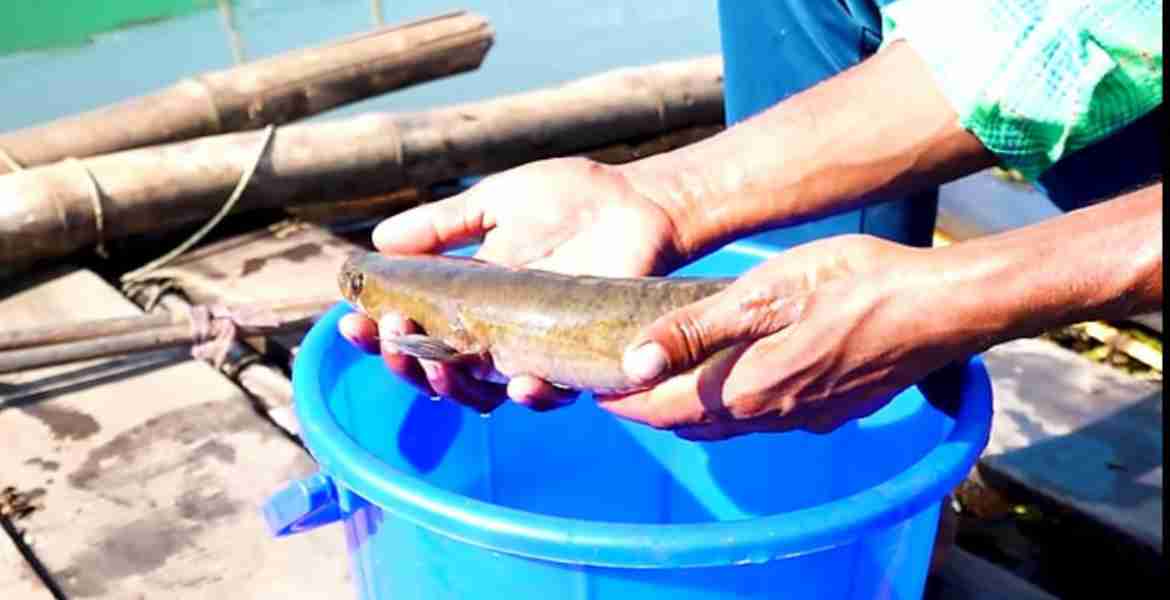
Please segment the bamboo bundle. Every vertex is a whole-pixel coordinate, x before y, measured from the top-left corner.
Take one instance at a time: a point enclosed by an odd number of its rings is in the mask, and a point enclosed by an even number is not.
[[[386,92],[478,68],[493,42],[493,32],[484,18],[465,12],[456,12],[360,34],[314,48],[303,49],[183,80],[161,91],[58,120],[0,135],[0,150],[19,166],[28,167],[129,149],[235,131],[256,129],[271,123],[280,124]],[[5,160],[0,160],[0,175],[15,169]]]
[[[251,182],[234,211],[373,196],[474,174],[484,174],[543,158],[583,152],[628,139],[723,122],[721,61],[716,56],[601,73],[557,87],[417,113],[396,114],[374,113],[331,122],[291,124],[275,131]],[[0,176],[0,264],[12,271],[41,259],[59,257],[102,241],[140,233],[165,231],[203,220],[215,213],[260,152],[267,133],[254,131],[221,135],[49,165]]]
[[[419,205],[444,198],[461,190],[459,186],[452,186],[448,189],[438,189],[413,187],[375,196],[323,203],[307,203],[289,208],[287,212],[302,219],[322,224],[334,225],[383,218]],[[630,140],[582,153],[587,158],[609,164],[620,164],[683,147],[716,134],[723,130],[723,125],[700,125],[659,134],[644,140]],[[4,345],[0,333],[0,348]]]

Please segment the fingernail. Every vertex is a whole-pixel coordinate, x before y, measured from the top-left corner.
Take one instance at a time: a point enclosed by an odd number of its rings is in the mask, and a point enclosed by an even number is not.
[[[651,380],[659,376],[667,368],[667,358],[664,350],[658,343],[648,342],[626,353],[623,359],[623,369],[627,375],[640,382]]]
[[[379,335],[383,337],[388,337],[397,336],[405,334],[406,324],[405,320],[399,315],[395,313],[387,313],[379,320],[378,325]]]

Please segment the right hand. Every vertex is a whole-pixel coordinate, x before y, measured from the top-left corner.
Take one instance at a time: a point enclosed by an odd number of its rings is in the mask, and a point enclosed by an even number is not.
[[[677,232],[667,211],[633,188],[624,170],[582,158],[560,158],[533,162],[486,178],[470,189],[451,198],[411,209],[381,222],[373,233],[373,244],[382,253],[435,254],[482,239],[476,258],[501,264],[573,274],[618,277],[664,274],[682,263]],[[341,320],[339,331],[359,348],[382,355],[389,368],[428,395],[446,397],[487,414],[509,398],[538,411],[565,405],[576,396],[530,376],[515,376],[505,385],[481,380],[491,365],[459,369],[450,365],[418,360],[380,348],[377,338],[418,332],[417,325],[393,314],[377,324],[354,312]]]

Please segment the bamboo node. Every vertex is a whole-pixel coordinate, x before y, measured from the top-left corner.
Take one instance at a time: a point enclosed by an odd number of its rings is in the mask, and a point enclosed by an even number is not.
[[[205,81],[198,77],[188,77],[179,82],[194,87],[205,100],[213,129],[213,133],[221,133],[224,131],[222,117],[220,108],[216,102],[215,97],[211,89]]]
[[[96,244],[96,252],[101,258],[109,259],[109,254],[104,242],[105,242],[104,214],[101,189],[94,175],[82,161],[72,156],[67,158],[64,162],[76,165],[84,175],[89,185],[90,195],[94,216]]]

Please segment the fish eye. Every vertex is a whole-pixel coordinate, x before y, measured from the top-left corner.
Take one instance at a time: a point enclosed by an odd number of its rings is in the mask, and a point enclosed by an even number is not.
[[[353,272],[348,279],[349,293],[355,298],[360,295],[364,285],[364,274],[361,272]]]

